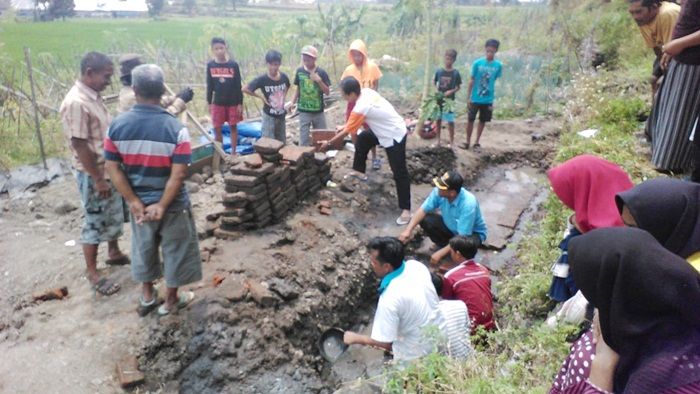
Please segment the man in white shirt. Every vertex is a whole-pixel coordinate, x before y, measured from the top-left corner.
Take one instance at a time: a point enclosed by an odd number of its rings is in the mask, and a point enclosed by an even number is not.
[[[377,92],[369,88],[362,89],[360,83],[353,77],[347,77],[341,81],[340,85],[344,99],[355,104],[344,128],[335,135],[331,140],[326,142],[321,146],[321,150],[326,150],[334,143],[341,140],[348,134],[357,135],[353,165],[354,176],[362,180],[366,180],[366,163],[368,154],[373,147],[380,145],[385,149],[394,178],[396,184],[399,208],[403,211],[396,221],[397,225],[406,225],[410,220],[410,179],[406,163],[406,140],[407,132],[405,122],[390,103]],[[364,123],[368,125],[369,129],[358,133]]]
[[[440,330],[444,325],[443,316],[439,308],[439,300],[431,279],[430,273],[426,266],[415,260],[404,260],[404,245],[395,237],[375,237],[368,245],[372,269],[381,280],[379,290],[380,294],[370,337],[349,331],[345,332],[344,340],[346,344],[358,344],[372,346],[393,352],[395,361],[408,361],[424,356],[437,349],[436,339],[440,337]]]

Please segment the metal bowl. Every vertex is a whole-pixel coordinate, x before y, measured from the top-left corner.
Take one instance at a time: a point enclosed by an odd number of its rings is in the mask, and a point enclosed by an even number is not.
[[[331,328],[322,333],[319,339],[318,344],[319,351],[323,358],[332,363],[336,362],[344,352],[348,349],[348,345],[344,343],[344,330],[337,328]]]

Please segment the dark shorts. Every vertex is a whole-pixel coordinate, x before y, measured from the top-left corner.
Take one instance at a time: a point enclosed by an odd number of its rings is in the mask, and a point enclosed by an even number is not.
[[[479,121],[483,123],[490,122],[492,118],[493,106],[492,104],[479,104],[471,103],[468,109],[468,121],[472,122],[476,121],[477,113],[479,114]]]

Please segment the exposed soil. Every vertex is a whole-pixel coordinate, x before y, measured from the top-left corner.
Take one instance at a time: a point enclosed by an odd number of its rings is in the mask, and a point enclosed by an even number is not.
[[[122,290],[112,297],[93,296],[84,275],[84,264],[80,246],[67,241],[77,240],[82,222],[74,179],[68,176],[45,187],[16,196],[0,195],[0,344],[0,392],[121,392],[115,373],[115,362],[125,355],[136,355],[146,378],[145,390],[171,392],[330,392],[353,376],[329,365],[319,357],[315,342],[322,331],[329,327],[367,327],[371,317],[369,306],[375,304],[377,280],[370,271],[363,243],[373,235],[396,235],[402,230],[393,223],[397,215],[395,189],[384,153],[378,150],[385,163],[379,172],[371,172],[369,182],[353,184],[353,194],[337,188],[326,188],[290,213],[284,222],[256,231],[250,231],[234,241],[207,238],[202,240],[204,280],[191,287],[197,295],[195,302],[179,314],[159,319],[154,314],[140,319],[135,312],[140,287],[130,279],[129,267],[98,267],[122,284]],[[500,121],[489,124],[482,141],[482,154],[456,149],[454,162],[484,204],[502,193],[499,181],[507,180],[508,172],[519,167],[545,168],[559,129],[557,120],[537,119],[521,121]],[[449,151],[430,148],[431,142],[410,136],[408,155],[413,173],[422,173],[411,190],[415,208],[431,189],[425,180],[447,168]],[[199,230],[204,226],[206,214],[218,208],[224,180],[216,175],[200,185],[192,197]],[[70,295],[62,300],[31,303],[31,293],[67,285]],[[339,182],[350,167],[351,152],[341,151],[333,162],[334,181]],[[245,280],[269,289],[264,301],[245,293]],[[318,200],[331,201],[331,215],[322,215],[317,207]],[[121,244],[128,252],[130,233],[127,225]],[[412,245],[411,253],[420,254],[421,236]],[[491,226],[500,226],[511,219],[498,217]],[[357,368],[363,374],[372,360],[367,360]],[[463,137],[463,124],[457,121],[458,136]],[[100,251],[100,261],[106,260],[105,250]],[[533,132],[544,138],[533,142]]]

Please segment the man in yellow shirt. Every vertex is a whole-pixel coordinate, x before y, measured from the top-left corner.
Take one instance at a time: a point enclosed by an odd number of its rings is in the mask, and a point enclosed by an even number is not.
[[[647,46],[653,49],[656,56],[653,66],[653,70],[651,80],[653,95],[655,93],[661,81],[663,74],[659,63],[662,53],[661,47],[671,40],[672,33],[677,19],[680,12],[680,6],[675,3],[657,0],[629,0],[629,11],[632,16],[639,27],[640,32]]]

